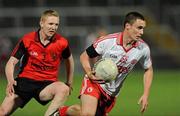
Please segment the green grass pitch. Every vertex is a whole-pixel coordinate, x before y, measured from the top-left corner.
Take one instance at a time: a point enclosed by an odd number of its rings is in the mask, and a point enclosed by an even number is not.
[[[149,105],[147,110],[144,114],[144,116],[180,116],[180,74],[179,70],[174,71],[172,70],[162,70],[158,71],[154,71],[154,78],[149,98]],[[133,71],[127,78],[121,90],[121,92],[117,99],[117,103],[113,109],[109,114],[109,116],[140,116],[140,107],[137,103],[137,102],[143,91],[143,72],[139,71]],[[13,112],[12,116],[43,116],[44,113],[48,106],[49,105],[43,106],[39,105],[35,100],[33,100],[27,104],[23,109],[18,109],[14,114]],[[80,103],[79,99],[76,97],[79,95],[79,91],[81,84],[82,76],[84,75],[76,75],[74,79],[74,83],[73,87],[74,89],[71,95],[68,99],[66,103],[66,105],[72,105],[70,104]],[[0,102],[1,104],[5,94],[6,80],[2,78],[4,78],[5,77],[0,77]]]

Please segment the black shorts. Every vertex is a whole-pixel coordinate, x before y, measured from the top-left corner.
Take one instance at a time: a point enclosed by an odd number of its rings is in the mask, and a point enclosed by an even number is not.
[[[38,81],[26,78],[17,78],[15,79],[17,82],[17,86],[14,86],[15,94],[16,94],[21,98],[23,102],[21,106],[19,107],[23,108],[31,99],[31,98],[35,98],[40,104],[45,105],[51,100],[46,101],[42,101],[39,99],[39,95],[42,90],[47,86],[52,83],[54,82],[52,81]]]

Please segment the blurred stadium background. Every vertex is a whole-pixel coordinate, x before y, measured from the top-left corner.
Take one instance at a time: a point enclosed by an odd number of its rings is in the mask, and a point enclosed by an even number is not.
[[[107,33],[119,32],[122,28],[122,22],[125,14],[130,11],[137,11],[143,14],[147,20],[147,27],[145,30],[144,40],[150,45],[154,69],[155,71],[155,77],[152,88],[152,93],[150,97],[150,105],[146,115],[180,116],[180,111],[178,110],[180,106],[180,68],[180,21],[179,23],[180,15],[180,0],[102,0],[25,0],[0,0],[0,72],[2,76],[0,78],[0,104],[4,96],[6,84],[4,73],[4,65],[14,46],[21,37],[26,33],[38,29],[39,17],[45,9],[55,9],[61,14],[59,32],[68,39],[75,59],[75,71],[76,75],[75,82],[75,89],[73,98],[78,95],[79,87],[81,79],[82,75],[82,69],[79,62],[79,56],[86,46],[87,37],[91,32],[95,33],[98,29],[103,27]],[[129,78],[127,81],[122,91],[122,95],[119,96],[120,100],[110,115],[140,115],[136,103],[140,94],[140,90],[142,90],[142,78]],[[45,108],[31,102],[29,106],[23,111],[19,111],[13,115],[18,116],[30,116],[41,115],[44,113],[39,113],[39,109],[43,111]],[[136,70],[129,76],[136,77],[142,77],[143,72],[139,70],[141,66],[137,66]],[[70,99],[67,104],[75,103],[79,101]],[[37,105],[39,108],[35,108]],[[22,112],[26,113],[22,114]]]

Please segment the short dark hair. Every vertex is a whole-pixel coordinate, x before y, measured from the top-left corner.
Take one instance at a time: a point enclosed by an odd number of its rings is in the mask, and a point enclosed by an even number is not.
[[[132,24],[138,19],[145,20],[144,16],[141,14],[137,12],[128,12],[130,13],[126,14],[125,19],[123,23],[124,28],[126,24],[127,23]]]

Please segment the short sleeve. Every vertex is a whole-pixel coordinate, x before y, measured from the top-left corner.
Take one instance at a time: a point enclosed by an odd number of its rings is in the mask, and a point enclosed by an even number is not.
[[[96,51],[93,45],[89,46],[86,50],[86,52],[90,58],[93,58],[99,56],[99,55]]]
[[[148,46],[147,47],[143,49],[143,55],[140,60],[140,63],[144,69],[145,69],[149,68],[152,64],[151,55],[150,54],[150,50]]]
[[[69,58],[71,54],[71,51],[68,45],[63,51],[62,53],[62,57],[65,59]]]
[[[20,40],[14,49],[11,55],[12,56],[16,57],[17,59],[21,59],[21,57],[25,54],[26,50],[23,42],[21,39],[21,42]]]
[[[93,47],[94,46],[96,52],[99,54],[104,54],[105,51],[107,46],[106,43],[107,45],[107,40],[101,39],[98,40],[93,43]]]

